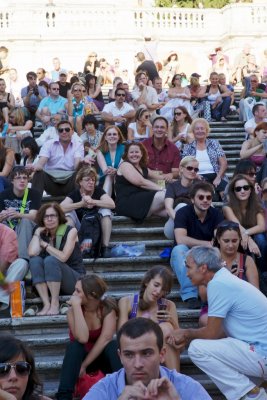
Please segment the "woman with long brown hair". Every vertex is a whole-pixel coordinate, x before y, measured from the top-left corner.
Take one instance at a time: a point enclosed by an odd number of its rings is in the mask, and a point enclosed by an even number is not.
[[[174,143],[179,149],[182,149],[183,145],[187,143],[191,143],[194,139],[194,137],[190,130],[192,119],[186,108],[184,106],[180,106],[174,109],[174,114],[173,121],[171,122],[169,131],[168,135],[168,139]]]

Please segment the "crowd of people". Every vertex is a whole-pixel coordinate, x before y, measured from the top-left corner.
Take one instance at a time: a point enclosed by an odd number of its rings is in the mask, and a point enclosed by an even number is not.
[[[218,140],[209,138],[210,121],[219,121],[226,125],[228,114],[239,109],[225,75],[212,70],[209,84],[201,86],[198,73],[193,73],[188,85],[179,71],[179,63],[174,53],[169,59],[168,73],[160,74],[155,64],[138,53],[140,64],[136,69],[135,84],[132,92],[122,74],[115,77],[107,99],[102,94],[103,85],[112,83],[112,74],[103,58],[99,64],[91,54],[86,62],[83,74],[67,79],[67,71],[59,67],[48,79],[42,68],[27,73],[28,86],[22,88],[20,105],[11,93],[6,92],[6,82],[0,77],[0,131],[0,270],[5,280],[0,289],[0,310],[9,312],[9,289],[14,281],[23,280],[29,269],[34,288],[43,305],[26,310],[25,315],[49,316],[67,312],[70,340],[64,358],[57,398],[61,400],[72,399],[77,379],[87,372],[115,373],[100,381],[86,396],[87,400],[99,398],[107,399],[154,398],[175,399],[210,398],[201,386],[189,378],[179,374],[181,349],[190,343],[189,353],[193,361],[210,376],[228,400],[267,398],[251,377],[266,379],[266,309],[267,301],[261,291],[267,283],[267,181],[267,88],[256,73],[245,76],[239,111],[247,135],[240,152],[240,160],[230,182],[227,173],[227,158]],[[138,293],[120,299],[118,304],[112,299],[105,296],[106,284],[98,275],[86,274],[83,258],[111,258],[112,213],[130,218],[139,224],[152,215],[163,217],[165,237],[174,241],[170,259],[170,265],[179,282],[181,299],[189,309],[201,309],[200,329],[180,329],[175,304],[166,297],[172,289],[172,275],[167,267],[155,266],[145,273]],[[0,346],[0,393],[9,391],[4,379],[25,378],[24,390],[34,368],[33,359],[28,360],[27,350],[2,357]],[[70,295],[67,310],[60,305],[60,294]],[[42,205],[42,197],[51,195],[59,198]],[[213,207],[213,201],[223,202],[222,208]],[[249,354],[245,344],[253,347],[255,355]],[[34,137],[37,126],[42,132],[39,137]],[[23,392],[16,396],[17,400],[25,399]],[[113,336],[117,333],[119,352]],[[161,361],[167,367],[158,367]],[[228,295],[225,301],[223,288]],[[261,364],[261,372],[255,367]]]

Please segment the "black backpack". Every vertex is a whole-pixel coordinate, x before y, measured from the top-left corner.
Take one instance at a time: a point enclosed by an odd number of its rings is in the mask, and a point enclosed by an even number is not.
[[[78,233],[79,241],[83,258],[95,258],[99,257],[101,246],[102,233],[101,226],[100,217],[98,213],[93,213],[87,212],[83,217],[81,222],[81,226]],[[88,244],[87,239],[91,239],[92,242]]]

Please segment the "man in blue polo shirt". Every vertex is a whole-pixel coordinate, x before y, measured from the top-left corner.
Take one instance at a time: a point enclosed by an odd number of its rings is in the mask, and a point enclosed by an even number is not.
[[[196,286],[193,286],[187,275],[185,263],[186,254],[193,246],[207,246],[212,247],[212,240],[214,236],[214,232],[218,224],[224,219],[221,211],[215,208],[211,207],[212,201],[212,197],[214,190],[212,185],[207,182],[200,181],[193,186],[190,194],[192,205],[187,205],[176,212],[174,223],[174,230],[176,245],[172,251],[171,258],[171,266],[175,273],[180,283],[180,294],[183,301],[185,301],[190,309],[200,308],[200,303],[198,300],[198,290]]]
[[[59,95],[59,86],[58,82],[51,82],[49,85],[49,95],[43,99],[40,103],[36,113],[36,117],[41,120],[46,127],[52,125],[53,123],[52,119],[54,116],[59,114],[62,115],[66,114],[67,110],[66,107],[67,103],[67,99]]]

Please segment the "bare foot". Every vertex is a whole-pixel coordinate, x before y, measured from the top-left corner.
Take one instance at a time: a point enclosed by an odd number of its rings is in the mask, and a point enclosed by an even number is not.
[[[45,304],[41,311],[36,314],[36,315],[41,316],[47,315],[47,311],[48,312],[50,308],[50,304],[47,304],[46,306]]]
[[[52,303],[47,313],[47,315],[58,315],[59,313],[59,305],[52,305]]]

